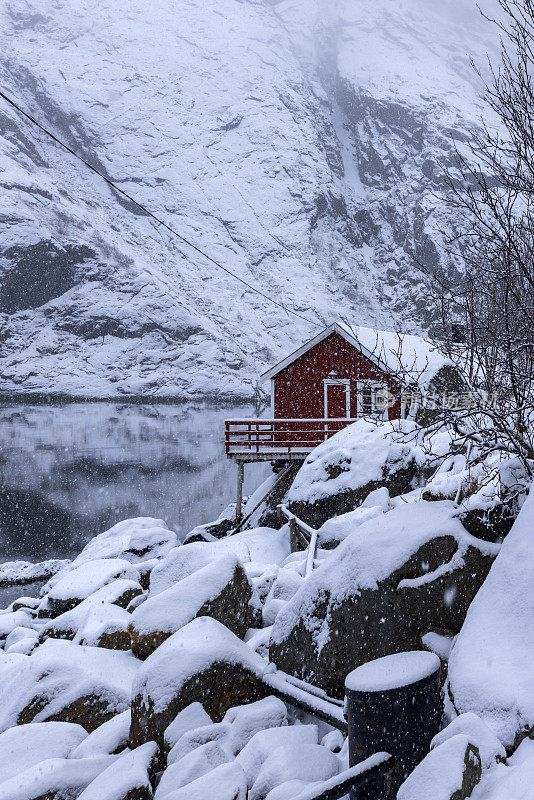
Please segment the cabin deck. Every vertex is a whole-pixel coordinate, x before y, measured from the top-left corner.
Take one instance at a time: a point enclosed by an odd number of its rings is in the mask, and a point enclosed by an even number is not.
[[[225,421],[225,450],[228,457],[240,462],[286,460],[302,460],[318,445],[356,420],[352,418],[340,418],[318,419],[302,418],[300,419],[230,419]]]

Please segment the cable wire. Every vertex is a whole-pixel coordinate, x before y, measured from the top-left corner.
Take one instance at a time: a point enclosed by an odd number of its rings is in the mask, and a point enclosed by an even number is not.
[[[110,179],[44,126],[22,108],[0,89],[0,96],[10,105],[35,126],[49,137],[56,143],[76,158],[113,188],[155,221],[214,265],[238,281],[249,289],[275,305],[283,309],[287,313],[292,314],[309,323],[318,327],[323,327],[319,322],[315,322],[286,306],[263,292],[224,266],[161,219],[133,197],[118,186]]]

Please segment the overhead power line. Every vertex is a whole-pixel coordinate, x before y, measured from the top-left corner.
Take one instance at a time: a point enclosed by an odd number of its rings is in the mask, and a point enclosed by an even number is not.
[[[285,311],[317,327],[323,327],[320,323],[311,320],[271,297],[227,268],[185,237],[124,190],[118,186],[104,174],[34,118],[5,93],[0,90],[0,96],[30,122],[65,150],[75,157],[89,169],[101,178],[115,190],[126,198],[156,222],[218,268],[241,283],[249,289]]]

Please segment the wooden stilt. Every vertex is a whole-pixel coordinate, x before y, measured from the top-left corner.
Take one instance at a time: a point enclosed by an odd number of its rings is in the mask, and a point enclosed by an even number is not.
[[[237,486],[236,509],[236,522],[240,521],[242,517],[242,496],[244,476],[244,461],[237,461]]]

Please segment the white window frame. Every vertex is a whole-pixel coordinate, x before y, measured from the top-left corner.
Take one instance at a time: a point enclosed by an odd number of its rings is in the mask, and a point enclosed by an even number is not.
[[[376,405],[376,390],[389,388],[385,383],[373,380],[359,380],[357,383],[357,417],[369,416],[363,412],[363,392],[364,388],[369,388],[374,389],[371,394],[371,402],[372,406],[371,415],[379,414],[382,413],[382,418],[387,421],[389,418],[389,411],[386,407],[382,412],[377,412]]]
[[[350,379],[342,379],[328,378],[323,380],[324,388],[324,419],[329,419],[328,414],[328,391],[327,387],[330,385],[340,385],[345,386],[346,402],[346,414],[344,418],[350,419],[351,415]],[[330,418],[333,419],[340,419],[338,418]]]

